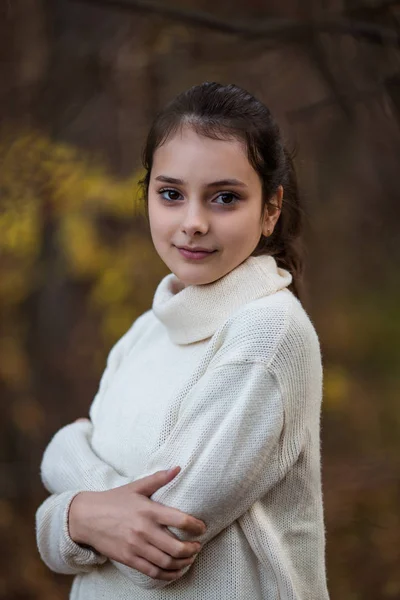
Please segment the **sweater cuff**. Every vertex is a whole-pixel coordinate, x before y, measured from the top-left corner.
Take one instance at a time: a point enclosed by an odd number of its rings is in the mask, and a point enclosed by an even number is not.
[[[92,547],[76,543],[70,536],[69,529],[69,515],[70,507],[74,498],[83,490],[70,492],[70,495],[66,502],[62,516],[62,535],[60,541],[60,553],[67,564],[74,567],[98,564],[103,564],[107,561],[107,557],[99,553]]]

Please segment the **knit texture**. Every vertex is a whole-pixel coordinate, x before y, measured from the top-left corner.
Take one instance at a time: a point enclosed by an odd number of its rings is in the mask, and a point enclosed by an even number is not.
[[[111,351],[97,393],[90,408],[91,422],[72,423],[58,430],[46,448],[41,467],[42,480],[50,495],[36,512],[36,531],[39,553],[49,568],[60,573],[75,574],[70,600],[215,600],[328,600],[325,566],[325,536],[321,481],[320,442],[320,417],[322,394],[322,364],[318,338],[312,322],[299,301],[287,288],[293,278],[286,270],[278,268],[273,256],[250,257],[221,279],[207,285],[182,287],[173,273],[163,278],[155,291],[152,308],[139,317]],[[207,523],[207,533],[195,537],[171,526],[170,530],[182,540],[199,540],[204,544],[193,565],[186,567],[181,578],[173,582],[154,579],[72,541],[68,531],[68,510],[73,497],[81,490],[103,491],[177,465],[182,469],[174,479],[151,496],[153,500],[189,513]]]

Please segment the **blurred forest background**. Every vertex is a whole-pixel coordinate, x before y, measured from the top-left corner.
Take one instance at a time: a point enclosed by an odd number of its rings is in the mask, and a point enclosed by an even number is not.
[[[9,600],[66,600],[73,579],[50,572],[39,559],[34,536],[34,514],[47,494],[39,479],[39,466],[44,448],[58,428],[88,413],[109,349],[135,318],[150,307],[157,283],[168,271],[153,248],[138,189],[141,145],[154,112],[181,90],[206,80],[240,84],[263,100],[277,117],[290,148],[297,148],[296,163],[308,216],[306,233],[307,261],[305,306],[320,336],[325,372],[322,430],[322,467],[327,538],[328,583],[332,600],[400,600],[400,440],[399,371],[400,359],[399,212],[400,100],[400,2],[371,0],[226,0],[168,0],[161,3],[143,0],[2,0],[0,7],[0,366],[1,530],[0,597]]]

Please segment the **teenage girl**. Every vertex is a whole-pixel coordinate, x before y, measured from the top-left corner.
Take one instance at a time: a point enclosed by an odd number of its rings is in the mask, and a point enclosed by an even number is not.
[[[302,213],[292,161],[282,142],[280,131],[267,107],[238,86],[203,83],[177,96],[154,120],[143,153],[146,174],[143,181],[146,212],[155,249],[170,271],[157,285],[151,309],[139,317],[111,351],[88,418],[67,425],[55,434],[45,451],[41,468],[42,481],[51,494],[37,510],[36,518],[37,544],[43,560],[52,571],[75,575],[70,596],[71,600],[328,600],[325,565],[325,534],[321,483],[320,422],[323,371],[318,336],[299,298],[302,263],[297,244],[301,233]]]

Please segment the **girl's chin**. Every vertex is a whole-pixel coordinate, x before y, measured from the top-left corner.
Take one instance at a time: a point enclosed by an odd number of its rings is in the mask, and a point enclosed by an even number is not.
[[[215,274],[207,273],[205,269],[203,273],[189,272],[189,269],[176,269],[172,271],[178,279],[182,288],[191,285],[202,285],[206,284],[211,283],[219,278],[219,275],[214,273]]]

